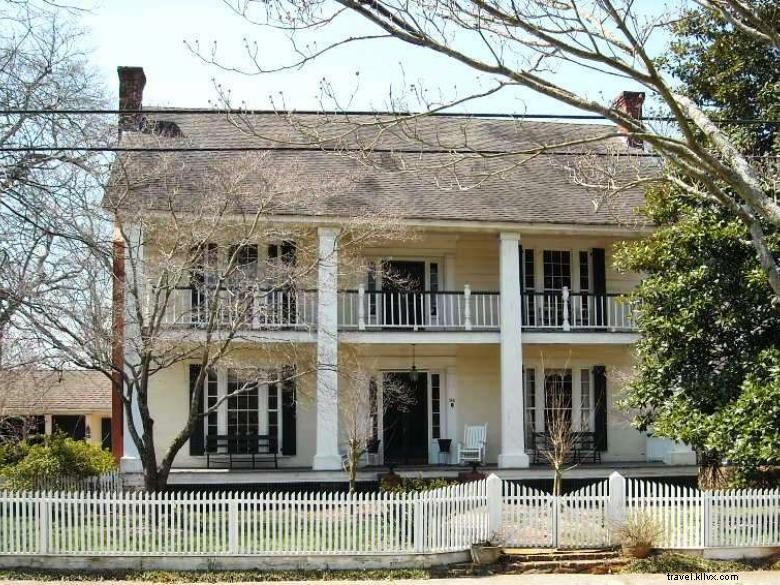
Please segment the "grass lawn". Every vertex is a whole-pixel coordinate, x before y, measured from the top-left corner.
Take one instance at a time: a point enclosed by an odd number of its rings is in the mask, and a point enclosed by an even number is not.
[[[726,561],[710,560],[699,557],[671,552],[665,552],[640,560],[631,560],[622,568],[621,573],[658,573],[662,574],[671,573],[726,573],[745,572],[761,570],[771,570],[780,571],[780,560],[760,560]]]

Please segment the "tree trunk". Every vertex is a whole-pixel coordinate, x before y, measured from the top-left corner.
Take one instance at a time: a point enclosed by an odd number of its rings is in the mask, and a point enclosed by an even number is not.
[[[562,473],[559,467],[557,465],[554,469],[554,473],[553,496],[561,496],[562,477]]]

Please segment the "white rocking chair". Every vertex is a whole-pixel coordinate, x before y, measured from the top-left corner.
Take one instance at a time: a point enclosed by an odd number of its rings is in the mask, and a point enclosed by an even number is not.
[[[457,458],[458,464],[471,463],[483,463],[485,458],[485,453],[487,434],[487,424],[482,425],[466,425],[464,429],[464,437],[463,442],[458,443],[457,454]]]

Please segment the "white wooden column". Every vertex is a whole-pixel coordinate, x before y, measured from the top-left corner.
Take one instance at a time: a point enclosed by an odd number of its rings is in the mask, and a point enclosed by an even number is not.
[[[143,246],[140,225],[124,225],[124,232],[126,236],[124,241],[125,255],[124,330],[124,356],[128,379],[133,379],[133,375],[129,370],[131,365],[138,365],[140,361],[138,346],[140,342],[140,324],[137,317],[136,304],[144,300],[143,265]],[[125,420],[123,427],[123,455],[120,461],[120,470],[124,473],[140,473],[143,469],[138,450],[130,432],[130,420],[132,419],[139,435],[143,433],[137,393],[133,401],[132,413],[124,408]],[[135,285],[137,291],[135,295],[130,292]]]
[[[519,233],[500,233],[500,295],[501,315],[500,332],[501,416],[501,443],[498,464],[501,468],[529,467],[529,459],[525,451],[524,439],[525,431],[524,426],[522,340],[520,261],[519,249],[520,241]]]
[[[337,248],[338,228],[322,227],[318,231],[319,242],[318,253],[318,306],[316,416],[316,450],[313,462],[313,470],[341,470],[341,459],[338,449],[338,338],[337,271],[338,267]]]

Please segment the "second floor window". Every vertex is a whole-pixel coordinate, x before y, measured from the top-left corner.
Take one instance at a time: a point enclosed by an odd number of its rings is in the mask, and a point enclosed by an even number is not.
[[[544,250],[543,255],[544,281],[544,290],[560,290],[565,287],[571,288],[571,251]]]

